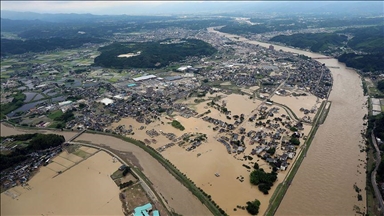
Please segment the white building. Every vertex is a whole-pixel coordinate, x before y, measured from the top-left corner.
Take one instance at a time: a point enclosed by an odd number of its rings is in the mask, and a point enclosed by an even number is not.
[[[146,80],[151,79],[153,79],[157,77],[154,75],[148,75],[146,76],[142,76],[137,78],[133,78],[134,81],[137,82]]]
[[[108,105],[114,103],[114,101],[108,98],[105,98],[100,101],[100,102],[104,104],[104,105]]]

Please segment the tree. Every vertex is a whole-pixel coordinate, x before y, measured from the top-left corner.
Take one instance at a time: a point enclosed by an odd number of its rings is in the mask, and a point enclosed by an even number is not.
[[[267,150],[267,153],[271,154],[269,155],[274,155],[276,150],[275,148],[269,148],[271,149]]]
[[[384,80],[380,80],[378,83],[377,87],[380,91],[384,93]]]
[[[249,214],[253,215],[257,215],[259,213],[260,201],[256,199],[257,200],[255,200],[252,202],[249,201],[245,204],[247,204],[246,209]]]
[[[300,140],[297,138],[292,136],[290,140],[290,142],[294,145],[300,145]]]

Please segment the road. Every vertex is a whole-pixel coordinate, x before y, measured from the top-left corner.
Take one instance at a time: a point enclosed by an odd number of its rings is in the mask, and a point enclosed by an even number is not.
[[[371,174],[371,179],[372,185],[374,189],[375,195],[377,199],[381,215],[384,215],[384,208],[383,199],[377,184],[376,179],[377,170],[381,161],[380,151],[377,144],[376,138],[372,130],[371,134],[371,138],[376,151],[376,164],[375,168]]]

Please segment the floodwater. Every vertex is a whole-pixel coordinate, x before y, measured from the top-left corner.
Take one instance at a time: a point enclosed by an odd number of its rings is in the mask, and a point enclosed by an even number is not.
[[[178,116],[174,117],[185,127],[184,131],[177,130],[167,123],[171,121],[161,117],[164,124],[157,122],[146,125],[139,123],[131,118],[125,118],[116,123],[112,124],[113,128],[123,124],[127,128],[131,126],[134,131],[134,138],[139,140],[152,139],[144,132],[153,129],[169,133],[174,133],[177,137],[188,132],[197,132],[207,134],[207,141],[202,143],[202,145],[191,151],[186,150],[191,144],[187,142],[181,146],[177,145],[168,148],[161,152],[163,156],[174,164],[181,172],[186,174],[195,184],[209,194],[216,203],[230,215],[249,215],[245,210],[236,209],[237,205],[244,206],[246,202],[257,198],[262,202],[259,210],[260,214],[266,211],[271,196],[279,183],[282,183],[288,171],[279,172],[277,181],[267,195],[262,194],[255,186],[250,185],[249,172],[242,164],[252,167],[254,162],[256,162],[269,173],[271,168],[265,161],[254,156],[252,161],[244,160],[244,155],[249,155],[253,146],[247,145],[244,153],[236,155],[227,153],[225,146],[216,140],[220,136],[212,129],[213,125],[199,118],[185,118]],[[221,104],[224,100],[227,108],[232,111],[232,115],[244,113],[247,116],[262,103],[258,100],[253,101],[246,96],[233,94],[229,95],[217,94],[223,97],[216,103]],[[209,109],[212,112],[206,115],[208,116],[228,122],[234,122],[234,120],[229,120],[217,110],[207,106],[205,101],[196,105],[192,105],[193,98],[186,100],[181,100],[193,107],[197,113],[203,113]],[[154,137],[157,143],[151,143],[150,146],[156,149],[172,142],[162,135]],[[248,130],[264,130],[271,133],[273,129],[269,129],[260,127],[255,128],[254,123],[247,122],[242,126]],[[303,133],[307,135],[311,127],[305,124]],[[280,109],[276,114],[278,115],[287,114],[284,109]],[[246,136],[245,143],[249,143],[250,139]],[[142,126],[147,128],[141,130],[137,130]],[[238,180],[239,177],[244,177],[243,181]],[[221,176],[215,176],[216,172]],[[270,116],[270,121],[274,118]]]
[[[41,104],[48,101],[49,100],[41,100],[43,101],[39,101],[25,104],[19,108],[8,114],[6,115],[9,117],[13,117],[15,114],[16,113],[20,111],[25,112],[39,105],[40,104]]]
[[[99,152],[87,159],[74,166],[75,162],[64,158],[67,152],[63,152],[57,157],[52,160],[59,160],[51,163],[47,166],[41,167],[38,173],[28,182],[29,186],[25,187],[19,186],[8,190],[1,194],[1,215],[123,215],[119,194],[120,190],[109,176],[120,167],[122,163],[114,163],[111,156],[104,152]],[[67,166],[71,168],[57,176],[57,166],[61,170]]]
[[[366,186],[365,173],[366,154],[360,152],[360,146],[362,141],[361,130],[363,130],[363,117],[368,112],[364,105],[366,98],[363,94],[361,79],[355,71],[346,67],[345,64],[339,62],[335,59],[321,59],[317,60],[327,66],[336,66],[340,69],[330,68],[334,81],[332,90],[329,99],[332,103],[327,119],[319,128],[308,152],[282,202],[275,215],[354,215],[356,211],[354,208],[358,207],[361,211],[365,211],[366,203],[365,184]],[[275,49],[301,54],[314,58],[323,56],[323,55],[280,46],[274,45]],[[261,46],[268,47],[270,44],[254,41],[250,41],[239,36],[239,40]],[[353,186],[355,183],[362,191],[363,201],[358,201],[356,193]],[[233,38],[238,35],[219,33],[229,38]],[[209,31],[215,31],[210,27]]]
[[[26,96],[26,100],[25,98],[24,102],[29,102],[34,98],[37,93],[29,92],[24,92],[23,94],[27,95]]]
[[[157,161],[142,149],[134,145],[113,137],[103,135],[89,134],[84,134],[75,140],[78,141],[88,141],[97,144],[102,144],[117,150],[132,153],[136,159],[137,158],[141,166],[146,177],[152,182],[155,189],[158,192],[165,198],[170,206],[178,213],[184,215],[211,215],[210,211],[186,188],[176,179]],[[1,136],[6,136],[27,133],[34,133],[34,130],[23,130],[6,126],[2,122],[1,127]],[[75,132],[47,131],[39,131],[39,133],[53,133],[63,135],[67,141],[77,133]]]
[[[114,149],[125,152],[130,152],[137,160],[143,170],[144,175],[153,183],[155,190],[163,196],[167,201],[169,206],[174,209],[178,213],[184,215],[211,215],[210,211],[184,186],[175,178],[155,159],[142,149],[139,147],[116,138],[104,135],[90,134],[85,133],[75,140],[78,141],[89,141],[96,144],[102,144]]]

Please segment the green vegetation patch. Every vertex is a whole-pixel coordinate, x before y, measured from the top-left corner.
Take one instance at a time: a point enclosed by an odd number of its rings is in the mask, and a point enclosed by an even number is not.
[[[50,38],[48,39],[40,39],[24,40],[26,41],[21,40],[17,40],[1,39],[1,56],[4,56],[16,54],[21,54],[29,52],[40,52],[58,49],[58,48],[65,49],[70,49],[77,48],[81,46],[86,43],[101,43],[106,41],[102,39],[92,38],[74,38],[70,39],[60,38]]]
[[[26,98],[26,95],[24,94],[20,91],[19,91],[14,94],[13,94],[8,97],[13,97],[13,98],[12,102],[5,104],[1,104],[0,109],[0,119],[4,119],[6,114],[7,114],[17,109],[23,105],[25,103],[23,102]]]
[[[207,43],[203,41],[195,39],[186,39],[178,43],[163,43],[169,41],[167,40],[159,42],[151,42],[135,43],[131,42],[125,43],[115,43],[98,49],[102,53],[94,59],[95,64],[104,67],[124,69],[125,68],[160,68],[166,66],[172,62],[177,62],[182,60],[189,56],[208,56],[214,54],[217,50]],[[118,57],[120,54],[135,53],[136,55],[128,58],[126,57]]]
[[[77,150],[73,152],[73,154],[78,156],[84,159],[90,156],[91,154],[84,151],[80,149],[77,149]]]
[[[177,120],[173,120],[171,124],[172,126],[182,131],[185,130],[184,126],[178,121]]]
[[[384,56],[384,52],[378,52],[380,53],[369,54],[365,54],[345,53],[343,54],[338,57],[338,60],[346,64],[346,66],[351,67],[358,69],[363,70],[363,72],[377,71],[384,70],[384,66],[383,62]]]
[[[277,179],[277,173],[273,172],[271,173],[267,173],[261,168],[262,169],[257,169],[251,172],[250,175],[250,180],[251,184],[256,185],[258,185],[259,190],[265,194],[266,194],[270,193],[268,192],[271,188],[273,185],[273,184]]]
[[[382,25],[377,25],[379,26],[374,26],[363,28],[349,28],[336,32],[339,33],[346,33],[353,34],[354,37],[348,41],[348,46],[355,50],[359,50],[365,52],[374,53],[379,52],[383,52],[384,48],[384,26]]]
[[[51,120],[58,118],[60,118],[63,114],[64,113],[60,110],[58,110],[51,112],[48,116],[48,118],[53,119]]]
[[[50,134],[41,134],[35,133],[33,134],[28,134],[14,135],[5,137],[1,137],[2,141],[8,138],[13,140],[14,144],[18,146],[13,149],[6,155],[0,154],[0,171],[11,167],[29,158],[29,154],[39,150],[43,150],[60,145],[66,140],[62,135]],[[23,145],[18,145],[18,143],[23,143]]]
[[[324,51],[328,49],[332,46],[342,46],[347,40],[347,36],[343,35],[339,35],[334,33],[298,33],[300,34],[286,35],[279,35],[272,38],[271,37],[271,41],[277,42],[284,43],[291,46],[298,47],[304,49],[309,49],[314,52]]]
[[[246,209],[249,214],[253,215],[257,215],[259,213],[260,201],[256,199],[257,200],[255,200],[251,202],[249,201],[245,204],[247,204]]]

